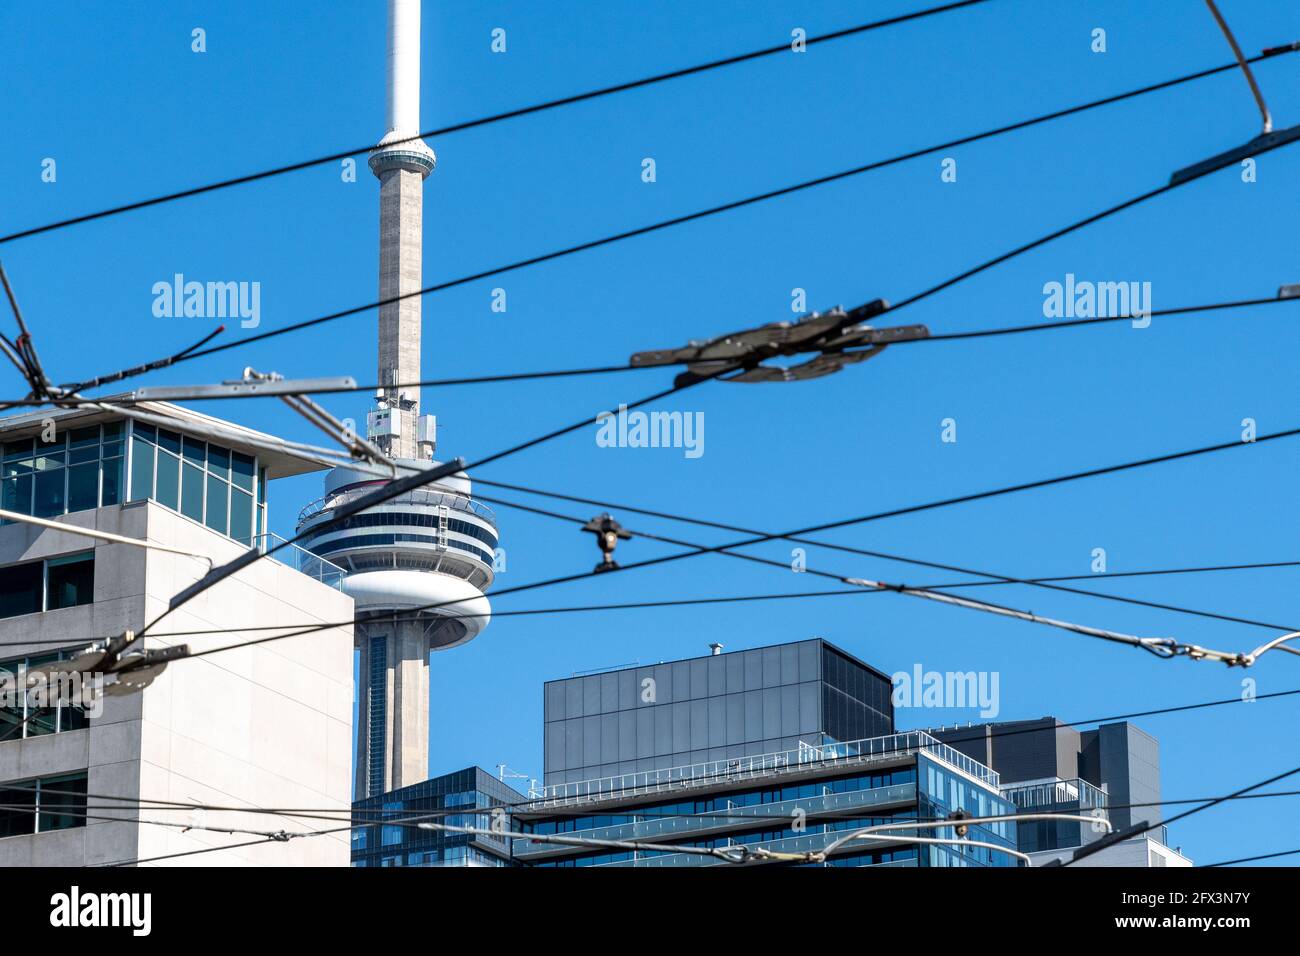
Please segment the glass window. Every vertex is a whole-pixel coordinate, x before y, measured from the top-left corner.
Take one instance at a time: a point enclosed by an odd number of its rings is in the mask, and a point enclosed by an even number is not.
[[[63,732],[88,728],[90,721],[90,716],[80,704],[65,703],[60,707],[59,730]]]
[[[232,484],[251,492],[253,492],[254,458],[237,452],[232,452]]]
[[[32,507],[32,498],[33,476],[28,473],[4,478],[2,491],[0,491],[0,498],[5,509],[31,515]]]
[[[0,617],[8,617],[39,612],[42,607],[43,566],[41,562],[34,562],[0,569]]]
[[[33,452],[34,440],[30,438],[26,439],[4,443],[3,448],[3,456],[6,461],[13,459],[31,457]]]
[[[90,463],[76,465],[68,469],[68,511],[72,512],[93,509],[98,506],[99,467],[97,462],[91,461]]]
[[[208,471],[224,479],[229,480],[230,472],[230,452],[213,444],[209,447],[208,458]]]
[[[66,462],[66,452],[63,442],[49,443],[51,444],[37,443],[34,469],[39,472],[63,467]]]
[[[101,468],[102,477],[101,502],[103,506],[118,504],[122,498],[122,482],[123,460],[120,456],[103,461]],[[105,446],[105,453],[109,451],[109,446]],[[121,446],[117,446],[120,455]]]
[[[69,443],[74,448],[82,446],[98,444],[100,437],[99,425],[72,430],[69,434]]]
[[[38,830],[43,832],[66,829],[85,825],[87,781],[85,773],[73,776],[41,780],[38,802],[39,810]]]
[[[159,428],[157,442],[160,448],[173,454],[179,456],[181,452],[181,435],[177,433]]]
[[[34,501],[33,514],[39,517],[53,517],[63,515],[66,511],[65,481],[66,475],[63,467],[52,470],[38,471],[35,477]]]
[[[253,511],[252,496],[241,491],[237,488],[231,488],[230,517],[230,536],[241,543],[251,546]]]
[[[0,788],[0,838],[35,833],[36,813],[23,807],[36,803],[36,794],[25,789],[7,788]]]
[[[207,482],[206,525],[224,535],[228,533],[228,506],[229,486],[223,481],[212,475],[207,475]]]
[[[46,610],[51,610],[93,603],[94,569],[94,556],[92,552],[48,561],[47,596]]]
[[[186,460],[196,465],[201,469],[203,467],[205,459],[204,448],[204,442],[188,437],[184,437],[183,442],[183,455]]]
[[[37,709],[35,705],[41,702],[36,697],[17,693],[7,706],[0,706],[0,741],[80,729],[89,726],[90,715],[76,702],[65,700],[50,700],[50,706]],[[65,660],[78,651],[66,650],[35,657],[7,661],[0,665],[0,690],[11,680],[17,688],[22,686],[24,677],[30,669],[59,660]]]
[[[155,452],[154,446],[136,436],[132,442],[131,487],[131,501],[142,500],[153,496],[154,460]],[[137,431],[141,426],[137,425]]]
[[[46,735],[55,733],[57,726],[57,708],[53,706],[33,707],[29,701],[26,712],[24,730],[27,737]],[[58,652],[29,658],[26,662],[26,671],[58,660]]]
[[[179,477],[180,463],[179,458],[164,452],[160,447],[157,459],[157,477],[154,498],[160,503],[174,510],[178,510],[179,498]]]
[[[204,472],[187,461],[183,466],[181,504],[181,513],[197,521],[202,521],[203,517],[204,485]]]
[[[23,733],[23,703],[18,697],[15,689],[18,669],[17,663],[0,664],[0,742],[10,739],[22,738]],[[2,825],[0,825],[0,835],[2,835]]]

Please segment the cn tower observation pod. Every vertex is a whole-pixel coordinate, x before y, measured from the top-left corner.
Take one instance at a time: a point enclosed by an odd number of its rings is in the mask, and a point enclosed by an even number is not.
[[[297,529],[305,534],[302,547],[342,567],[347,573],[340,587],[354,598],[357,612],[421,610],[413,614],[405,630],[417,626],[424,633],[429,650],[440,650],[466,643],[483,631],[490,621],[491,605],[484,595],[493,582],[498,533],[493,512],[472,498],[470,479],[462,472],[412,491],[314,533],[312,529],[329,521],[337,509],[385,483],[371,474],[338,467],[326,475],[325,495],[301,509]],[[397,465],[424,470],[438,465],[436,461],[400,458]],[[365,631],[357,629],[359,644]]]

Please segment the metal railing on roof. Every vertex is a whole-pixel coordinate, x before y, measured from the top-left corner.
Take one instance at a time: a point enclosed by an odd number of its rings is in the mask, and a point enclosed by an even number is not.
[[[876,763],[890,759],[900,760],[922,751],[996,791],[1000,789],[1000,774],[921,731],[909,731],[903,733],[854,741],[811,745],[803,744],[796,750],[732,758],[677,767],[652,770],[552,785],[542,788],[540,797],[526,807],[528,812],[538,812],[555,807],[637,796],[798,772],[818,765]]]
[[[445,506],[452,510],[472,514],[490,524],[493,528],[497,527],[495,514],[489,507],[464,494],[423,489],[415,489],[385,502],[376,508],[381,509],[404,505],[413,505],[421,507],[432,507]],[[349,489],[344,489],[321,496],[303,507],[298,514],[298,527],[302,528],[305,522],[367,493],[372,489],[368,487]]]
[[[277,552],[277,560],[290,567],[331,587],[338,588],[347,573],[345,569],[309,551],[287,541],[275,533],[265,533],[253,536],[254,545],[260,552],[265,553],[275,547],[283,545],[288,545]]]
[[[1105,808],[1108,803],[1108,796],[1105,791],[1101,790],[1082,778],[1074,778],[1066,780],[1048,781],[1020,786],[1012,785],[1002,789],[1002,796],[1016,805],[1017,809],[1031,809],[1062,805],[1076,805],[1081,809]]]

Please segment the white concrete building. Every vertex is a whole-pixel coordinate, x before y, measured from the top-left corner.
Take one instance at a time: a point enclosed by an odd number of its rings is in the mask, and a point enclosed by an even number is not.
[[[178,853],[157,865],[348,865],[348,831],[211,851],[257,838],[203,830],[201,826],[295,832],[334,828],[335,824],[259,813],[135,808],[139,799],[240,808],[319,808],[345,815],[350,810],[353,652],[353,601],[330,583],[332,565],[288,548],[217,584],[167,616],[146,638],[147,648],[184,643],[196,652],[277,632],[238,629],[343,622],[333,629],[173,663],[142,693],[104,699],[97,717],[69,706],[43,710],[20,698],[0,705],[0,806],[0,866],[125,864]],[[277,439],[175,406],[139,406],[172,419],[175,428],[158,428],[95,410],[43,411],[0,421],[0,507],[193,552],[194,558],[7,521],[0,529],[0,670],[21,675],[28,667],[128,629],[138,632],[165,611],[172,596],[208,571],[259,543],[265,531],[265,483],[320,467],[286,450]],[[55,421],[54,442],[42,441],[42,418]]]
[[[1127,867],[1131,868],[1160,867],[1190,867],[1194,865],[1192,860],[1181,853],[1181,848],[1171,848],[1150,835],[1144,834],[1112,845],[1073,864],[1080,867]],[[1032,866],[1042,866],[1053,860],[1069,862],[1077,848],[1065,850],[1031,853]]]

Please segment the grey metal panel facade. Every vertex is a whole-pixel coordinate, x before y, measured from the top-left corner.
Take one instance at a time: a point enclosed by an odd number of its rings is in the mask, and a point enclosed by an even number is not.
[[[1079,734],[1071,728],[1059,725],[1055,718],[1047,717],[1034,720],[1006,722],[945,730],[929,731],[937,738],[973,758],[992,767],[1001,774],[1004,785],[1024,781],[1053,778],[1070,779],[1080,775],[1078,768]]]
[[[1157,822],[1160,818],[1159,806],[1126,808],[1127,804],[1140,803],[1154,804],[1160,800],[1160,766],[1158,741],[1132,724],[1121,722],[1102,725],[1081,735],[1080,776],[1108,790],[1110,803],[1119,807],[1111,812],[1112,823],[1121,828],[1140,822]]]
[[[847,740],[893,733],[893,715],[889,678],[817,638],[805,641],[551,681],[544,686],[544,781],[548,785],[798,748],[800,741],[815,745],[828,739]]]
[[[1080,778],[1107,792],[1111,807],[1110,820],[1118,829],[1140,822],[1159,821],[1160,771],[1159,743],[1155,738],[1128,722],[1104,724],[1096,729],[1080,733],[1049,717],[1030,721],[1006,722],[930,731],[934,737],[1000,772],[1004,786],[1024,781]],[[1145,803],[1153,806],[1128,808],[1132,803]]]

